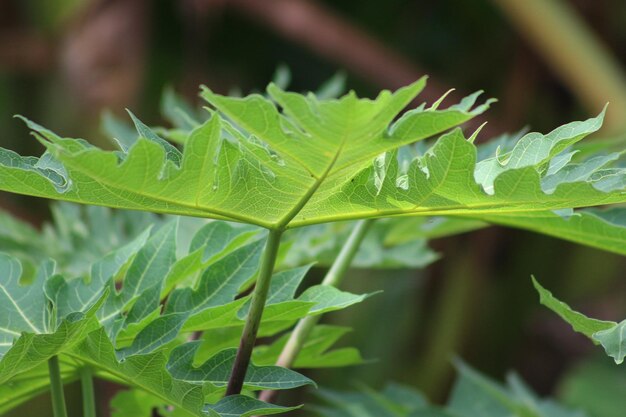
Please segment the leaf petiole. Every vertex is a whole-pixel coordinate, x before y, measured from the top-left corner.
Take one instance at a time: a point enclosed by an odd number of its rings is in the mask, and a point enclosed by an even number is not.
[[[63,386],[58,358],[58,356],[52,356],[48,361],[51,394],[53,413],[54,417],[67,417],[67,413],[64,395]]]
[[[368,219],[358,221],[334,262],[321,283],[325,285],[337,287],[343,279],[347,270],[350,266],[364,238],[375,219]],[[280,355],[275,365],[287,368],[292,367],[297,357],[301,351],[312,330],[320,320],[321,315],[316,315],[303,318],[298,322]],[[266,402],[274,402],[279,392],[266,390],[261,393],[259,399]]]
[[[243,387],[245,377],[251,358],[266,301],[271,279],[279,248],[282,230],[271,230],[267,239],[260,270],[252,297],[251,306],[248,314],[231,374],[228,383],[226,394],[227,396],[240,394]]]
[[[85,366],[80,369],[81,388],[83,407],[83,417],[96,417],[96,408],[94,388],[93,379],[93,374],[91,368]]]

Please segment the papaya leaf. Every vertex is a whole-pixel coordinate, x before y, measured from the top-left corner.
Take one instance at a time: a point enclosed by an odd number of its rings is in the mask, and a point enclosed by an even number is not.
[[[272,84],[267,91],[284,109],[284,114],[279,113],[272,101],[261,96],[237,99],[218,96],[206,90],[204,95],[229,121],[217,114],[194,129],[186,140],[183,153],[170,145],[153,130],[132,116],[139,138],[129,146],[122,145],[120,151],[110,152],[100,150],[81,141],[62,138],[29,121],[28,123],[48,150],[45,156],[56,169],[40,168],[34,158],[24,158],[5,150],[0,173],[0,188],[38,196],[98,205],[233,220],[275,229],[286,227],[318,191],[330,192],[341,186],[360,170],[369,166],[377,155],[442,132],[468,120],[486,109],[486,104],[473,109],[476,94],[446,110],[419,108],[408,113],[390,127],[390,123],[424,86],[425,81],[421,80],[394,93],[382,92],[376,100],[359,99],[352,93],[339,100],[318,100],[313,96],[302,96],[284,92]],[[313,123],[307,106],[317,106],[318,124]]]
[[[368,267],[422,266],[436,259],[436,255],[429,251],[421,239],[439,237],[482,228],[491,223],[530,230],[617,253],[624,254],[624,220],[610,221],[598,210],[581,210],[566,214],[558,212],[529,210],[524,212],[504,213],[472,214],[463,217],[397,218],[387,222],[384,227],[378,222],[369,234],[355,260],[354,265]],[[552,193],[560,184],[586,181],[602,187],[595,179],[620,177],[609,168],[622,154],[617,152],[611,152],[616,146],[593,146],[580,142],[584,135],[598,128],[601,118],[595,118],[584,122],[571,123],[544,136],[536,133],[526,134],[525,130],[509,135],[502,135],[477,147],[475,177],[478,182],[489,183],[488,188],[492,191],[494,177],[508,170],[534,165],[541,174],[541,187],[544,192]],[[344,225],[327,224],[316,227],[297,230],[291,241],[294,248],[287,253],[285,265],[295,266],[315,260],[322,265],[330,264],[336,251],[333,242],[344,242],[342,231],[349,229]],[[405,171],[414,159],[423,157],[428,147],[421,146],[401,147],[399,153],[400,164]],[[384,171],[385,167],[389,168],[390,158],[377,158],[377,162],[388,161],[380,166],[384,172],[379,172],[374,176],[379,180],[387,175]],[[609,210],[613,218],[626,209],[614,208]],[[378,235],[377,230],[385,230],[384,234],[373,239],[371,235]],[[400,175],[397,182],[406,184],[406,178]],[[186,112],[192,114],[189,104],[185,104]],[[371,243],[380,243],[380,238],[384,239],[384,245]],[[288,234],[284,240],[291,240]],[[338,238],[333,240],[328,235]]]
[[[45,284],[54,273],[54,263],[50,261],[42,264],[31,284],[21,283],[22,273],[21,262],[5,254],[0,254],[0,313],[0,383],[4,383],[16,375],[37,367],[52,357],[70,349],[91,331],[97,328],[96,312],[101,306],[107,295],[105,291],[85,303],[82,310],[69,313],[57,310],[45,292]]]
[[[394,152],[402,146],[435,135],[468,119],[484,110],[485,104],[472,110],[475,95],[445,110],[422,106],[408,112],[393,124],[392,119],[423,87],[424,81],[420,81],[393,94],[384,91],[376,100],[359,99],[352,93],[340,99],[324,100],[283,91],[274,84],[267,88],[270,96],[283,109],[280,113],[273,101],[257,94],[242,99],[223,97],[206,90],[203,95],[218,111],[190,132],[180,155],[151,129],[135,120],[139,138],[129,147],[116,154],[99,150],[82,142],[64,139],[30,122],[48,148],[46,170],[26,168],[37,164],[30,160],[20,163],[14,154],[0,171],[1,188],[16,191],[26,178],[30,189],[22,192],[88,203],[206,217],[225,218],[270,228],[294,227],[331,221],[383,216],[432,215],[460,216],[509,224],[510,218],[521,214],[531,218],[538,211],[550,216],[550,210],[598,205],[624,201],[622,169],[614,166],[619,154],[593,155],[583,162],[572,159],[574,153],[566,149],[600,127],[603,115],[581,122],[570,123],[546,135],[531,133],[508,143],[492,156],[478,155],[476,147],[456,131],[444,136],[426,153],[399,165]],[[187,131],[197,124],[177,121],[180,128]],[[536,230],[545,231],[545,225],[529,225]],[[55,184],[63,190],[62,194],[56,193]]]

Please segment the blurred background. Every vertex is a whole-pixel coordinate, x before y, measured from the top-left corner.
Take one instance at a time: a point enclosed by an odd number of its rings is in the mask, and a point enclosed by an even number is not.
[[[429,85],[420,98],[431,103],[450,88],[456,88],[449,103],[478,88],[500,101],[469,129],[489,119],[478,140],[527,127],[544,133],[564,123],[597,114],[607,101],[611,103],[604,130],[597,137],[626,140],[626,2],[619,0],[446,0],[432,1],[386,0],[336,1],[325,0],[0,0],[0,145],[27,154],[40,154],[37,143],[13,114],[22,114],[65,136],[84,137],[103,146],[99,125],[103,109],[122,115],[128,107],[150,124],[160,124],[159,100],[168,85],[196,104],[199,83],[219,92],[262,90],[281,64],[292,70],[291,90],[314,90],[340,70],[345,74],[347,87],[369,97],[384,88],[395,89],[429,73]],[[450,359],[456,355],[484,373],[500,379],[513,368],[540,394],[558,396],[564,403],[581,406],[598,417],[622,417],[626,408],[626,374],[553,314],[540,306],[529,279],[531,273],[574,307],[594,317],[619,321],[626,314],[625,260],[621,257],[522,231],[494,228],[431,242],[443,258],[422,271],[352,271],[345,288],[360,292],[384,289],[385,293],[328,320],[356,328],[345,342],[359,347],[372,364],[348,369],[319,371],[314,377],[323,385],[347,389],[358,381],[377,388],[390,379],[420,388],[435,401],[444,401],[455,373]],[[46,201],[1,194],[0,207],[37,225],[49,217]],[[306,392],[284,397],[286,402],[307,400]],[[46,403],[37,416],[46,416]]]

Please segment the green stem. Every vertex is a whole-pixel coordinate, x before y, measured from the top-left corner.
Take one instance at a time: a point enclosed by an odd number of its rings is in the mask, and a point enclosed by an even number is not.
[[[53,413],[54,417],[67,417],[67,414],[63,389],[63,384],[60,371],[59,361],[57,356],[53,356],[48,361],[49,373],[51,392]]]
[[[236,395],[240,393],[243,387],[245,377],[251,358],[266,301],[271,279],[279,248],[282,230],[272,230],[269,234],[264,251],[261,267],[256,283],[252,298],[250,309],[246,321],[235,360],[228,383],[226,395]]]
[[[359,220],[355,226],[346,242],[321,283],[325,285],[337,287],[343,279],[347,270],[350,266],[369,228],[375,219]],[[278,359],[276,365],[287,368],[292,367],[296,359],[303,347],[311,332],[322,316],[320,314],[315,316],[309,316],[300,320],[297,324],[289,338]],[[263,391],[258,398],[267,402],[271,402],[275,401],[278,395],[278,391]]]
[[[83,417],[96,417],[96,406],[94,389],[93,378],[91,368],[86,366],[80,369],[81,388],[83,404]]]

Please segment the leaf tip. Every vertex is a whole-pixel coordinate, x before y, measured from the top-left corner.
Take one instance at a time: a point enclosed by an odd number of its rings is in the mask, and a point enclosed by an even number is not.
[[[480,132],[488,122],[486,121],[480,125],[468,139],[469,142],[473,144],[475,141],[475,140]]]

